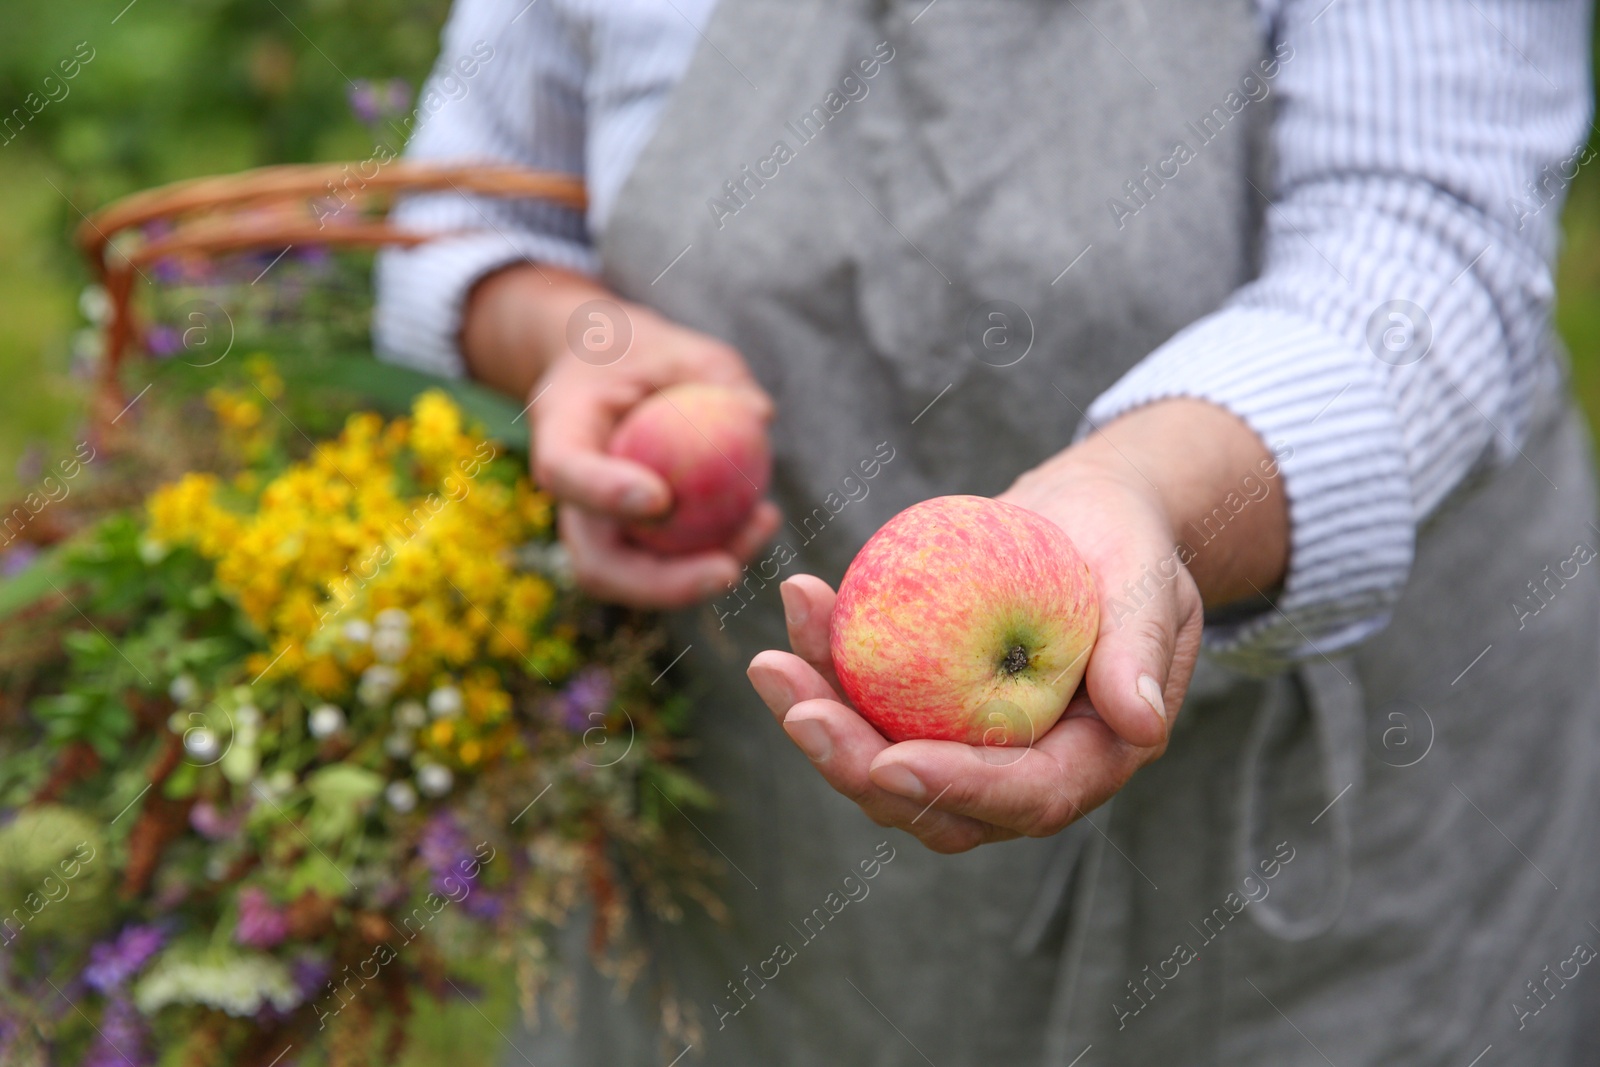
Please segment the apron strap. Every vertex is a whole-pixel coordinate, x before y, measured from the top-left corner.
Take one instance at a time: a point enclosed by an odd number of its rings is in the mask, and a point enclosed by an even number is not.
[[[1069,901],[1066,933],[1045,1025],[1043,1067],[1059,1067],[1078,1057],[1080,1050],[1072,1047],[1075,1036],[1071,1028],[1075,996],[1091,929],[1090,916],[1094,909],[1096,892],[1105,858],[1108,838],[1102,834],[1079,835],[1079,843],[1072,850],[1072,863],[1066,866],[1068,874],[1081,867],[1076,893],[1067,891],[1071,880],[1062,884],[1058,900]],[[1116,801],[1115,796],[1098,809],[1109,828],[1113,805]]]
[[[1263,778],[1263,759],[1271,741],[1303,713],[1311,716],[1326,806],[1310,822],[1328,824],[1323,832],[1332,845],[1332,876],[1315,909],[1294,915],[1277,893],[1246,909],[1254,922],[1268,934],[1286,941],[1303,941],[1326,933],[1342,916],[1352,879],[1352,839],[1351,816],[1361,788],[1365,730],[1364,695],[1354,667],[1346,657],[1336,661],[1320,658],[1303,663],[1271,685],[1251,728],[1241,766],[1235,855],[1236,877],[1256,875],[1254,864],[1259,854],[1257,825],[1270,800]]]

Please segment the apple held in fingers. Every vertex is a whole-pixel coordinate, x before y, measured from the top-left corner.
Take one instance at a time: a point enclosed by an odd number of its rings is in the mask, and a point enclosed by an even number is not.
[[[1099,608],[1093,577],[1066,534],[1047,519],[1015,505],[975,496],[945,496],[924,501],[900,512],[867,541],[842,580],[831,621],[831,655],[839,682],[859,712],[890,740],[937,739],[980,745],[1029,745],[1059,720],[1081,679],[1098,632]]]
[[[767,489],[772,467],[764,419],[747,395],[727,387],[705,384],[680,384],[659,391],[635,406],[616,429],[609,444],[610,454],[648,466],[665,480],[673,496],[670,510],[660,518],[629,523],[624,530],[631,541],[665,555],[687,554],[722,547],[741,528]]]

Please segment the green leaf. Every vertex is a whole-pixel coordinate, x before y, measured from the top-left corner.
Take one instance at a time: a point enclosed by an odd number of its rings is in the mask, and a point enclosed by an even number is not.
[[[298,427],[314,437],[337,431],[337,423],[328,426],[327,414],[371,409],[390,416],[408,414],[415,397],[433,388],[446,392],[460,407],[468,425],[478,424],[487,436],[511,452],[525,453],[528,447],[527,424],[518,418],[521,405],[481,384],[465,379],[443,378],[377,359],[368,351],[331,352],[319,346],[264,343],[276,371],[294,386],[290,396],[279,402]],[[164,391],[201,393],[217,384],[215,369],[196,370],[181,360],[172,360],[157,367]]]
[[[349,881],[338,866],[320,853],[313,851],[305,855],[290,872],[286,888],[286,895],[291,898],[296,897],[306,890],[313,890],[324,896],[339,898],[346,894],[351,888]]]
[[[716,807],[716,796],[687,773],[671,766],[658,764],[648,768],[648,782],[674,803],[682,807],[692,807],[700,809],[710,809]]]
[[[41,601],[55,592],[66,580],[63,555],[58,546],[44,551],[25,569],[12,577],[0,580],[0,621]]]
[[[132,732],[133,717],[119,698],[109,694],[91,691],[76,691],[41,697],[32,703],[32,712],[52,741],[61,746],[75,740],[84,740],[91,744],[103,758],[113,759],[118,755],[122,739]]]
[[[162,792],[168,799],[179,800],[184,799],[194,794],[198,782],[200,769],[197,765],[186,760],[180,763],[164,783]]]
[[[384,789],[385,779],[374,772],[348,764],[334,764],[318,770],[307,778],[306,787],[312,798],[312,805],[307,817],[307,834],[319,844],[330,844],[347,836],[356,829],[369,804]]]
[[[378,406],[396,414],[408,411],[416,396],[430,389],[441,389],[451,396],[461,408],[467,424],[479,424],[490,439],[514,451],[526,452],[528,442],[526,423],[518,420],[519,406],[504,396],[469,380],[440,378],[363,355],[344,355],[318,358],[307,374],[310,380],[345,386],[361,393]],[[291,378],[302,388],[307,379],[298,376]],[[288,368],[280,358],[280,369],[286,373]]]

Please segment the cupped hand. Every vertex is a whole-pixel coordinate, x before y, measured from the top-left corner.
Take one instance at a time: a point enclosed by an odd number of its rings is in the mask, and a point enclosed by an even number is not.
[[[771,419],[774,405],[750,373],[739,353],[722,341],[674,323],[641,305],[612,303],[627,318],[632,340],[623,354],[571,350],[560,353],[532,389],[529,410],[533,475],[561,506],[558,524],[578,585],[594,597],[644,608],[680,607],[718,594],[739,577],[741,566],[773,536],[782,518],[774,505],[764,500],[721,549],[669,558],[629,543],[622,534],[623,521],[662,515],[671,505],[670,491],[660,476],[645,466],[607,454],[607,444],[618,423],[637,403],[666,386],[692,382],[726,385],[740,391],[763,420]]]
[[[820,579],[802,574],[781,586],[792,653],[767,650],[754,658],[748,672],[751,682],[793,741],[806,753],[826,780],[879,824],[904,829],[936,852],[961,852],[987,842],[1056,833],[1112,796],[1138,769],[1161,755],[1199,653],[1202,601],[1191,575],[1179,562],[1172,526],[1158,492],[1118,465],[1101,463],[1093,452],[1069,451],[1021,478],[1001,499],[1035,511],[1059,525],[1074,541],[1097,582],[1102,628],[1088,662],[1085,679],[1059,722],[1029,747],[978,747],[955,742],[922,740],[890,743],[846,702],[832,669],[828,634],[835,593]]]

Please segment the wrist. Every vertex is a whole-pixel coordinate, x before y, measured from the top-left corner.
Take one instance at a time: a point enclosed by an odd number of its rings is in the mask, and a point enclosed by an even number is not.
[[[1154,402],[1128,412],[1096,431],[1072,451],[1083,451],[1082,464],[1151,498],[1166,521],[1174,546],[1180,549],[1208,607],[1259,597],[1280,585],[1287,569],[1290,526],[1288,508],[1275,455],[1243,420],[1215,404],[1187,397]]]
[[[578,310],[589,301],[607,300],[620,305],[618,298],[592,277],[566,269],[523,262],[510,265],[481,278],[466,297],[459,346],[472,377],[512,395],[524,396],[569,347],[569,326]]]

